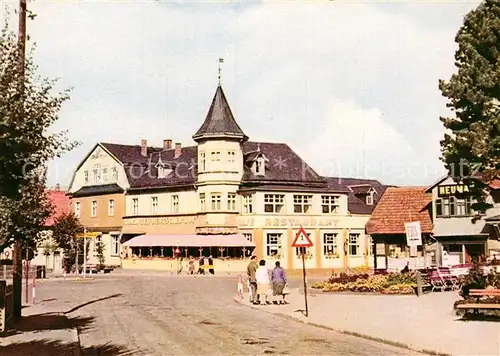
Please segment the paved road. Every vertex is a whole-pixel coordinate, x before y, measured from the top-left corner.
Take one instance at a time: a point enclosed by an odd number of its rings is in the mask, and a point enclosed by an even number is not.
[[[67,281],[49,281],[37,284],[37,299],[49,308],[63,310],[81,330],[80,339],[86,355],[104,354],[109,355],[257,355],[267,354],[290,355],[381,355],[414,354],[408,351],[303,324],[240,305],[233,301],[236,288],[234,279],[230,278],[144,275],[140,276],[124,276],[109,274],[89,282]]]

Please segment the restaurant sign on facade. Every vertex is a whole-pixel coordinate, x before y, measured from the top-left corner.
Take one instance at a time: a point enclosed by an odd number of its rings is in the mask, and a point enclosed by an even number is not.
[[[471,190],[470,186],[463,184],[458,184],[456,185],[444,185],[438,186],[438,196],[440,197],[453,196],[459,194],[468,194]]]

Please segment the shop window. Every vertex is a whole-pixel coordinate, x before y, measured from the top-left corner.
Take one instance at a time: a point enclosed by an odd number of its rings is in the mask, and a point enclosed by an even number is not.
[[[266,236],[266,250],[267,256],[271,256],[280,257],[280,253],[282,245],[282,234],[278,233],[268,233]]]
[[[294,202],[294,213],[309,213],[311,209],[312,199],[312,195],[295,195],[293,196]]]
[[[338,213],[339,211],[340,201],[340,197],[338,196],[323,195],[321,196],[322,202],[322,213],[327,214],[334,213]]]
[[[361,255],[360,246],[360,234],[358,233],[350,233],[349,236],[348,247],[349,255],[352,256],[357,256]]]
[[[323,236],[323,253],[326,258],[335,258],[339,257],[338,252],[337,238],[338,234],[336,233],[324,233]]]
[[[282,194],[265,194],[264,199],[264,211],[267,213],[279,213],[284,212],[284,197],[286,197]]]

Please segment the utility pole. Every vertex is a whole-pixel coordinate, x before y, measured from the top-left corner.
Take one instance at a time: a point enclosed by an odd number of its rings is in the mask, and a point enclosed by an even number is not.
[[[21,241],[14,241],[13,256],[13,319],[21,319],[22,301],[22,250]],[[20,0],[19,5],[19,28],[18,33],[19,67],[20,85],[19,87],[22,103],[24,106],[24,90],[25,64],[26,42],[26,24],[27,2],[26,0]],[[24,115],[24,111],[22,111],[20,115]]]

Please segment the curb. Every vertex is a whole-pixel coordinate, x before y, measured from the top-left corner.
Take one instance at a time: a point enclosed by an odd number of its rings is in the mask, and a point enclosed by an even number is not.
[[[411,345],[396,341],[391,340],[351,331],[345,330],[337,329],[324,325],[297,318],[296,317],[281,313],[274,313],[268,310],[265,310],[256,306],[246,304],[241,301],[238,297],[234,297],[233,301],[238,304],[270,314],[276,315],[283,318],[290,320],[332,331],[337,332],[341,334],[353,336],[380,343],[396,347],[430,355],[439,356],[453,356],[450,354],[416,347]]]

